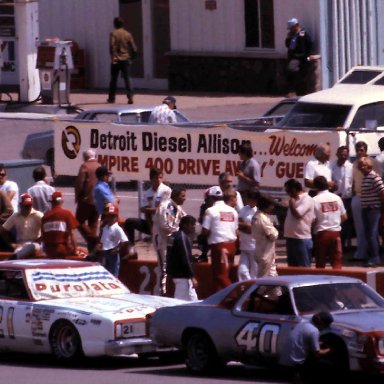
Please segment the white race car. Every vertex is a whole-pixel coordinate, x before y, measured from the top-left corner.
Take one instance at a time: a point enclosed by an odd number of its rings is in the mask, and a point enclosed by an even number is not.
[[[159,351],[148,335],[147,318],[156,308],[180,304],[180,300],[154,296],[133,294],[116,278],[97,263],[81,261],[55,260],[17,260],[0,262],[0,351],[11,351],[37,353],[52,353],[58,360],[72,360],[81,356],[116,356]]]

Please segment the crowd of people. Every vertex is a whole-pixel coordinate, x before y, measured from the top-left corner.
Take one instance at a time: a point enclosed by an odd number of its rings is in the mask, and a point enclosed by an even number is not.
[[[119,218],[119,200],[109,184],[111,172],[97,161],[95,151],[90,149],[84,152],[84,159],[75,182],[75,201],[77,205],[75,215],[70,210],[63,208],[63,195],[47,182],[45,168],[39,165],[33,172],[34,184],[19,196],[18,183],[8,180],[6,168],[0,169],[0,250],[11,253],[11,258],[25,258],[40,254],[55,258],[65,258],[79,252],[75,230],[79,231],[87,246],[88,259],[100,261],[114,275],[118,277],[121,257],[137,257],[135,245],[137,231],[148,235],[157,254],[161,274],[156,294],[167,295],[167,278],[172,279],[176,287],[175,297],[190,300],[197,300],[194,262],[210,261],[215,290],[223,289],[235,280],[244,280],[277,275],[275,245],[279,235],[272,215],[277,203],[271,196],[260,193],[261,183],[260,165],[254,157],[250,141],[239,147],[240,166],[237,174],[238,184],[234,187],[233,176],[227,172],[220,174],[216,184],[206,190],[198,218],[185,211],[183,205],[187,197],[185,188],[179,187],[172,189],[164,183],[162,171],[151,167],[149,174],[149,188],[145,190],[140,206],[142,217]],[[384,199],[384,184],[382,179],[384,166],[384,137],[377,142],[382,153],[373,159],[367,155],[367,143],[359,141],[355,145],[357,159],[350,163],[348,146],[337,147],[335,162],[330,162],[331,149],[329,144],[319,144],[304,169],[304,186],[299,180],[289,179],[283,184],[288,197],[283,233],[285,239],[288,266],[311,267],[313,260],[316,268],[324,268],[328,262],[335,269],[342,269],[342,251],[351,248],[351,238],[356,235],[357,245],[352,261],[362,261],[364,266],[373,267],[380,265],[380,236],[384,236],[382,229],[384,220],[382,206]],[[240,254],[236,277],[232,276],[235,254]],[[201,251],[200,256],[192,255],[194,240]],[[196,237],[196,224],[200,222],[200,230]]]

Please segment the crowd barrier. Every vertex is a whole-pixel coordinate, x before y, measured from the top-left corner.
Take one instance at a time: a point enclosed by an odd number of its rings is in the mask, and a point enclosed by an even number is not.
[[[159,284],[160,272],[157,262],[153,261],[129,260],[127,261],[123,260],[121,264],[120,273],[119,277],[130,290],[135,293],[146,294],[156,294],[156,288]],[[352,277],[360,279],[376,290],[384,297],[384,268],[380,268],[346,267],[340,270],[336,270],[328,268],[323,269],[299,267],[278,266],[278,275],[320,274]],[[195,263],[195,272],[198,283],[197,292],[199,298],[203,299],[214,293],[211,268],[210,263]],[[174,289],[171,279],[168,279],[168,295],[172,297]],[[231,272],[234,281],[236,280],[237,272],[237,266],[234,266]]]

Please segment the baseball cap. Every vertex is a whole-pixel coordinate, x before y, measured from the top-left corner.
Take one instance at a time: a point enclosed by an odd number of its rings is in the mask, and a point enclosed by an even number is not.
[[[108,168],[104,166],[101,166],[96,169],[96,174],[97,178],[100,178],[107,175],[110,175],[111,173],[108,169]]]
[[[287,25],[287,29],[291,29],[291,28],[299,23],[298,19],[296,18],[290,18],[292,19],[288,20]]]
[[[20,197],[19,201],[20,205],[28,206],[32,206],[33,204],[33,199],[31,195],[27,193],[23,193],[25,194],[20,195]]]
[[[166,97],[163,101],[163,103],[173,103],[176,110],[176,98],[173,96],[170,95]]]
[[[223,196],[223,193],[220,187],[218,186],[214,186],[209,188],[208,187],[207,194],[209,196],[215,196],[220,197],[218,196]]]
[[[49,201],[54,202],[58,202],[62,201],[62,193],[60,191],[57,191],[53,192],[51,196],[51,200]]]
[[[119,210],[118,207],[112,204],[110,204],[105,207],[104,212],[107,215],[117,215],[119,214]]]

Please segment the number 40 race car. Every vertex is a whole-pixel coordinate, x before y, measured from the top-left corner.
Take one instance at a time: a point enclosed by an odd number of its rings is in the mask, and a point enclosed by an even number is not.
[[[338,276],[297,275],[262,278],[256,280],[236,283],[200,302],[193,303],[158,309],[150,321],[150,334],[160,346],[174,347],[185,350],[186,364],[190,371],[197,373],[209,372],[230,361],[242,362],[249,365],[278,364],[285,343],[296,324],[304,319],[310,319],[317,311],[331,311],[334,321],[329,329],[322,331],[321,338],[331,349],[330,360],[336,370],[384,373],[384,299],[361,280]]]

